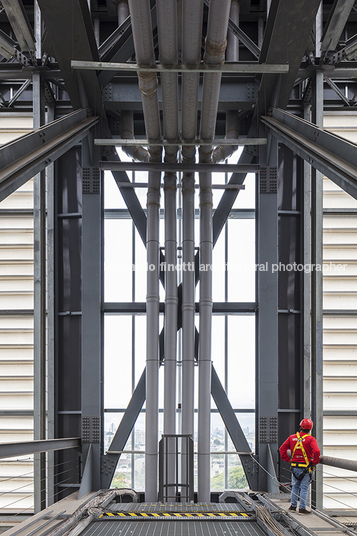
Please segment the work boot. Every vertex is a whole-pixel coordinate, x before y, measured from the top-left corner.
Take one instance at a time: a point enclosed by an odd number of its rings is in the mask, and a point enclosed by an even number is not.
[[[296,506],[290,505],[289,510],[294,511],[296,511]]]
[[[311,511],[310,511],[305,508],[300,508],[299,511],[300,514],[311,514]]]

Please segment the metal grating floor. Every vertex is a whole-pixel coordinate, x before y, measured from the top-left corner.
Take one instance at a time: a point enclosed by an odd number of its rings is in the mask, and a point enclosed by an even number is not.
[[[84,536],[266,536],[256,522],[246,522],[242,523],[238,522],[204,521],[195,520],[191,521],[152,521],[148,522],[126,521],[116,521],[94,522],[89,525],[82,534]]]
[[[236,503],[162,503],[117,503],[109,505],[110,511],[117,512],[121,511],[124,512],[169,512],[173,511],[178,512],[217,512],[240,511],[242,510],[242,506]]]

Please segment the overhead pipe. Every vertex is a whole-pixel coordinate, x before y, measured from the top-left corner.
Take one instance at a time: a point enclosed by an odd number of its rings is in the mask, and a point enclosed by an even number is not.
[[[182,276],[182,413],[182,434],[190,434],[193,438],[194,428],[194,352],[195,322],[195,277],[194,270],[184,270]],[[183,0],[182,7],[183,18],[182,31],[182,61],[185,66],[198,66],[201,59],[202,31],[203,17],[203,0]],[[188,267],[194,266],[194,228],[195,224],[194,203],[195,192],[194,187],[194,173],[183,173],[182,184],[183,231],[182,246],[183,264]],[[199,73],[183,73],[182,78],[182,138],[186,140],[194,140],[197,133],[197,122]],[[195,163],[195,145],[189,146],[184,145],[182,149],[183,163]]]
[[[183,220],[182,235],[182,264],[189,269],[183,270],[182,278],[182,395],[181,407],[182,423],[182,434],[194,436],[194,365],[195,343],[195,274],[194,270],[195,256],[195,184],[194,173],[183,173],[182,182],[182,216]],[[203,0],[183,0],[182,5],[183,20],[182,25],[182,63],[186,66],[199,66],[201,59],[203,13]],[[197,133],[198,92],[199,86],[199,73],[182,73],[182,139],[187,140],[195,140]],[[182,147],[182,157],[184,163],[195,163],[195,145]],[[182,466],[181,482],[186,485],[187,471]]]
[[[212,250],[213,246],[212,225],[212,177],[210,172],[200,173],[200,266],[204,267],[200,272],[199,326],[200,330],[199,360],[198,427],[198,502],[210,502],[210,413],[211,391],[211,365],[212,305]],[[221,65],[224,61],[231,0],[211,0],[209,8],[208,22],[204,62],[208,65]],[[206,141],[211,141],[214,137],[221,79],[221,73],[205,73],[203,83],[200,138]],[[208,145],[199,147],[200,162],[205,163],[212,162],[212,146]]]
[[[135,139],[134,128],[134,122],[133,111],[122,110],[121,115],[121,138],[126,139]],[[149,160],[148,150],[141,146],[123,146],[123,151],[129,156],[135,160],[143,162],[148,162]],[[119,28],[129,15],[129,11],[128,0],[119,0],[117,7],[118,18],[118,22]]]
[[[160,184],[161,176],[160,172],[149,172],[149,182],[147,198],[147,261],[148,265],[147,278],[147,344],[146,367],[146,441],[145,464],[145,500],[152,502],[157,500],[158,488],[157,484],[158,466],[158,378],[159,362],[158,358],[159,338],[159,222],[160,196]],[[129,0],[129,5],[136,59],[139,66],[155,66],[155,58],[149,0]],[[147,138],[151,141],[155,142],[161,138],[159,109],[157,92],[158,80],[155,73],[143,73],[138,70],[139,86],[141,91],[146,132]],[[161,161],[161,147],[149,145],[149,153],[150,161]]]
[[[226,110],[226,133],[225,135],[227,139],[236,139],[239,135],[239,129],[238,110]],[[239,39],[230,30],[227,35],[226,61],[239,62]],[[239,147],[235,145],[219,145],[212,151],[212,161],[216,163],[227,160]],[[238,0],[232,0],[230,11],[230,19],[239,27],[240,4]]]
[[[164,356],[164,434],[176,434],[176,374],[177,360],[176,356],[177,346],[177,308],[178,304],[177,287],[177,272],[176,268],[177,260],[176,211],[176,173],[166,172],[164,178],[165,214],[165,258],[166,262],[165,283]],[[160,63],[165,66],[178,64],[177,11],[177,0],[157,0],[157,9],[159,53]],[[178,138],[178,73],[162,73],[161,78],[164,135],[166,140],[173,141]],[[168,455],[166,482],[174,484],[176,471],[175,464],[175,438],[169,438],[167,442]],[[165,162],[176,163],[178,146],[167,146],[165,150]],[[168,500],[174,500],[175,487],[170,485],[167,489]]]

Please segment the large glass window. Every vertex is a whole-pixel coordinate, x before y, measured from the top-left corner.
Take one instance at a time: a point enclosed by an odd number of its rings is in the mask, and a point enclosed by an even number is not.
[[[121,420],[135,388],[145,368],[146,354],[146,318],[141,305],[146,300],[146,248],[132,221],[118,188],[110,173],[105,175],[105,302],[117,304],[122,313],[105,314],[104,327],[104,386],[105,422],[104,443],[107,450]],[[227,303],[231,309],[231,313],[221,312],[212,316],[212,363],[227,394],[250,447],[254,452],[255,436],[255,318],[253,314],[242,314],[239,309],[240,302],[255,302],[255,175],[246,177],[246,190],[239,192],[230,216],[219,236],[213,252],[213,303]],[[217,408],[211,399],[211,490],[238,489],[247,485],[240,462]],[[144,489],[145,463],[145,404],[120,458],[112,485],[130,486],[139,491]],[[177,350],[177,421],[179,434],[181,423],[179,410],[181,378],[181,334],[179,330]],[[160,367],[159,378],[159,435],[163,430],[163,401],[164,367]],[[194,448],[197,453],[198,369],[196,365],[195,370],[195,419]],[[182,203],[180,187],[177,196],[178,248],[182,246],[181,209]],[[164,204],[162,195],[160,234],[160,245],[164,255]],[[225,184],[230,177],[221,172],[212,176],[213,184]],[[139,188],[135,191],[146,214],[146,188]],[[148,182],[147,173],[129,174],[130,181]],[[214,190],[214,210],[218,210],[224,190]],[[199,211],[196,210],[195,227],[195,243],[199,248]],[[160,302],[165,300],[164,289],[160,284]],[[129,313],[125,306],[133,302],[135,308]],[[195,195],[196,209],[199,206],[198,188]],[[196,300],[199,301],[199,282],[196,287]],[[165,319],[160,314],[160,331]],[[197,456],[195,456],[195,479],[197,466]],[[195,327],[199,330],[198,314]],[[182,274],[178,273],[178,284]]]

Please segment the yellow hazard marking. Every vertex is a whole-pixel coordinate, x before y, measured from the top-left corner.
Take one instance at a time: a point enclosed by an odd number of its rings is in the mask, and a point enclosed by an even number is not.
[[[234,518],[243,517],[248,518],[252,515],[242,512],[177,512],[114,512],[106,512],[99,515],[99,519],[102,519],[104,517],[109,517],[113,518],[118,517],[125,517],[148,518],[153,517],[157,518],[159,517],[192,518],[197,517],[204,518],[211,517],[209,518],[228,517],[236,517]]]

